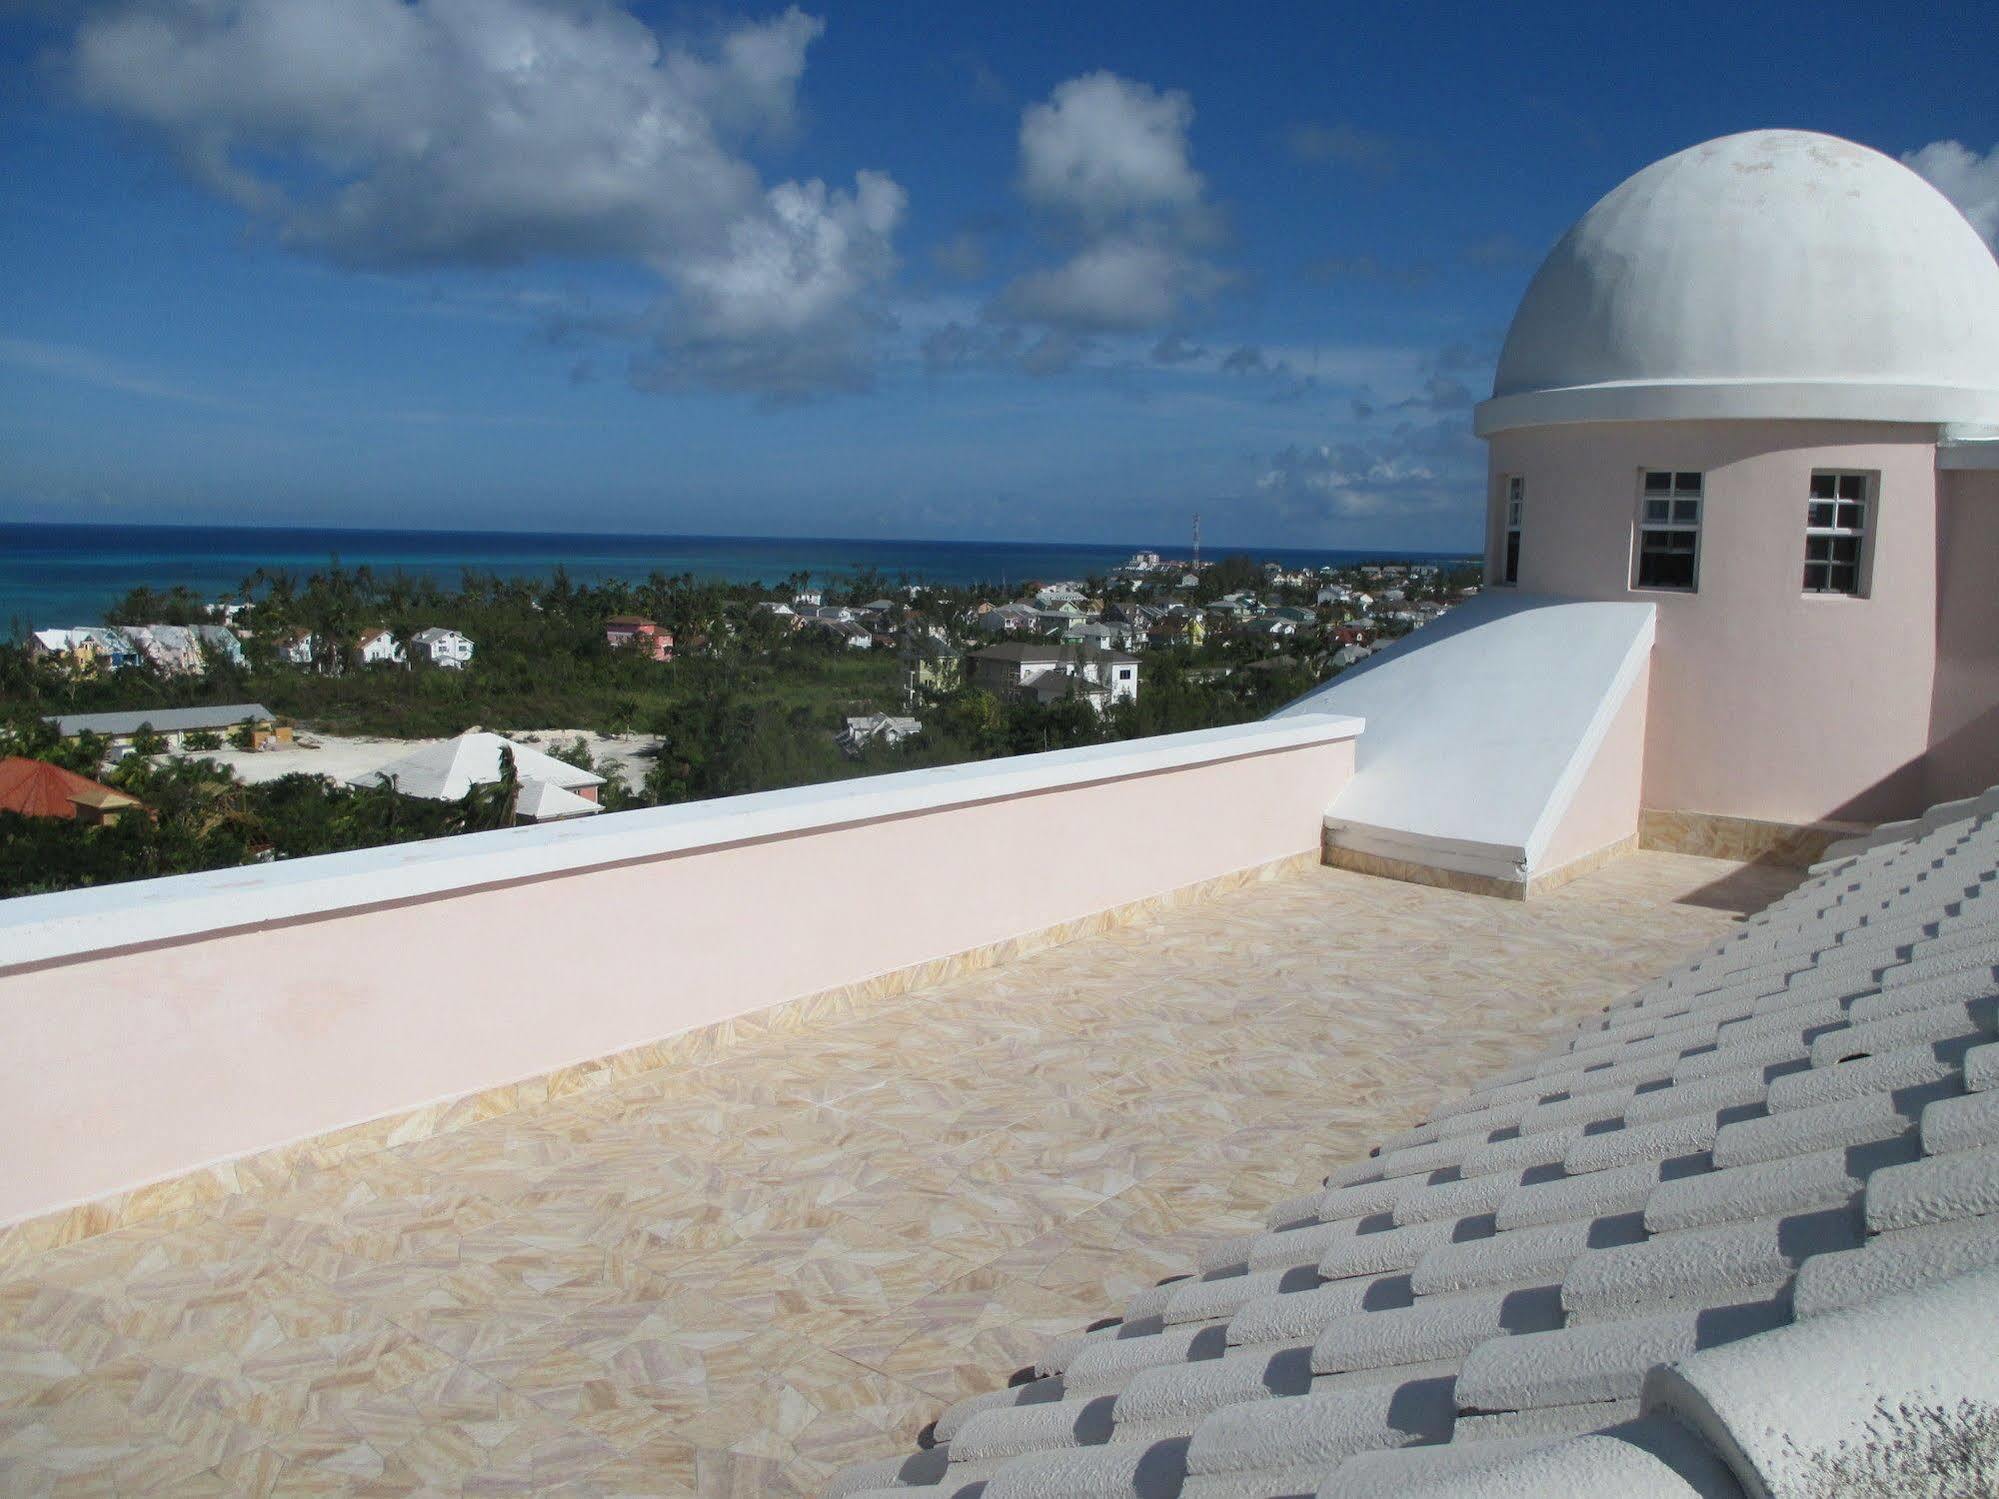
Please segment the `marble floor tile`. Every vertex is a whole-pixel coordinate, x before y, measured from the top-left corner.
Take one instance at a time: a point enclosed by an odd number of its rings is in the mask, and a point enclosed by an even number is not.
[[[1188,1270],[1204,1240],[1261,1227],[1267,1209],[1669,965],[1781,891],[1783,877],[1689,856],[1647,853],[1620,860],[1530,904],[1501,901],[1323,869],[1234,891],[1018,960],[784,1027],[750,1025],[694,1063],[642,1072],[579,1071],[539,1102],[371,1154],[325,1155],[302,1175],[225,1198],[44,1253],[0,1276],[0,1494],[752,1496],[812,1494],[845,1463],[901,1453],[950,1400],[1001,1384],[1057,1336],[1109,1315],[1132,1293]]]

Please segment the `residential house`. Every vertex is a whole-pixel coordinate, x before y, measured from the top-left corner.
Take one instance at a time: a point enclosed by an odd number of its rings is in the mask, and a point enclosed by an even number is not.
[[[1139,690],[1139,663],[1135,656],[1085,645],[1024,643],[1001,644],[973,652],[968,659],[974,685],[1008,698],[1030,696],[1046,701],[1076,693],[1100,709],[1110,702],[1135,700]]]
[[[461,669],[469,664],[474,652],[473,641],[453,628],[430,627],[414,633],[412,643],[435,666],[450,669]]]
[[[1156,621],[1147,631],[1147,642],[1154,647],[1168,647],[1184,645],[1198,648],[1205,643],[1208,633],[1208,622],[1198,610],[1180,609],[1168,613]]]
[[[805,627],[819,630],[836,638],[850,649],[871,649],[875,643],[874,633],[850,618],[840,618],[835,615],[846,610],[827,614],[814,613],[803,617],[801,622]]]
[[[315,660],[316,638],[312,632],[304,629],[298,629],[283,633],[272,643],[277,660],[287,664],[299,666],[311,666]]]
[[[976,627],[988,634],[1013,634],[1038,628],[1039,612],[1032,606],[1017,602],[1011,602],[981,611],[976,618]]]
[[[923,692],[943,693],[956,690],[963,682],[962,659],[941,632],[913,631],[905,634],[902,643],[906,698],[913,704]]]
[[[205,668],[202,642],[192,627],[158,624],[131,627],[128,633],[148,661],[164,675],[200,676]]]
[[[922,732],[922,724],[917,718],[876,714],[846,718],[844,728],[836,737],[836,742],[842,751],[850,757],[859,758],[866,746],[877,742],[893,747]]]
[[[1346,585],[1334,583],[1320,587],[1315,596],[1316,603],[1320,605],[1335,605],[1347,603],[1353,597],[1353,590]]]
[[[664,662],[672,660],[674,640],[671,633],[663,631],[654,620],[634,615],[611,616],[605,623],[606,642],[613,650],[636,649],[651,660]]]
[[[357,655],[363,665],[378,664],[407,664],[407,658],[402,644],[386,629],[375,628],[363,632],[357,644]]]
[[[1312,626],[1318,621],[1315,611],[1296,606],[1281,606],[1270,610],[1269,617],[1286,621],[1301,628]]]
[[[793,604],[797,605],[820,606],[823,602],[823,592],[819,590],[807,590],[794,594]]]
[[[241,668],[246,662],[240,641],[232,630],[221,625],[204,624],[193,627],[207,664],[211,667],[220,660]]]
[[[125,812],[145,809],[139,800],[129,794],[47,762],[23,757],[0,758],[0,810],[27,816],[92,824],[115,824]]]

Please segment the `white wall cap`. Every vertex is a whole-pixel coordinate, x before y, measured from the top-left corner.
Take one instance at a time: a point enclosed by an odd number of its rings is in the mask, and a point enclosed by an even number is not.
[[[1946,426],[1939,435],[1938,468],[1948,470],[1986,470],[1999,469],[1999,425],[1962,423]]]
[[[1355,738],[1365,725],[1352,715],[1309,714],[1130,741],[891,774],[616,814],[0,901],[0,970],[206,934],[663,857],[1164,772]]]
[[[1579,423],[1681,420],[1791,420],[1901,423],[1930,426],[1943,422],[1981,423],[1999,419],[1999,392],[1956,387],[1858,381],[1749,380],[1616,382],[1529,392],[1487,399],[1474,407],[1474,433],[1482,438],[1515,428]]]
[[[1356,775],[1327,810],[1327,827],[1344,847],[1514,881],[1531,876],[1650,654],[1657,611],[1651,602],[1581,602],[1494,589],[1460,605],[1279,712],[1350,712],[1367,718],[1369,731],[1356,747]]]
[[[1722,1454],[1749,1493],[1760,1499],[1789,1499],[1828,1492],[1897,1492],[1897,1459],[1909,1464],[1900,1476],[1914,1493],[1926,1473],[1924,1441],[1999,1405],[1999,1270],[1986,1270],[1708,1350],[1650,1372],[1643,1391],[1643,1409],[1685,1420]],[[1850,1468],[1845,1485],[1836,1484],[1826,1465],[1842,1459]],[[1923,1428],[1932,1411],[1939,1424],[1927,1434]]]

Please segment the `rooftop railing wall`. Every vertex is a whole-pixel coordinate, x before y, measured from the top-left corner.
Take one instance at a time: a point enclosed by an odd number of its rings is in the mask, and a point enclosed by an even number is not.
[[[479,1120],[528,1101],[653,1067],[689,1064],[732,1038],[793,1025],[1085,931],[1174,898],[1317,855],[1323,811],[1351,774],[1359,719],[1317,715],[230,870],[0,902],[0,1226],[0,1252],[16,1253],[176,1210],[256,1181]]]

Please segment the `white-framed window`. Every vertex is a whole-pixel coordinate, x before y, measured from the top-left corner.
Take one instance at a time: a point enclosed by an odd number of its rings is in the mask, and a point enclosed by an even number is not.
[[[1861,472],[1812,472],[1808,502],[1803,586],[1805,593],[1866,595],[1865,566],[1870,476]]]
[[[1522,527],[1524,515],[1524,480],[1520,475],[1506,477],[1505,488],[1501,582],[1511,585],[1518,583]]]
[[[1633,588],[1690,591],[1697,590],[1701,514],[1703,503],[1703,475],[1694,471],[1642,470],[1637,544]]]

